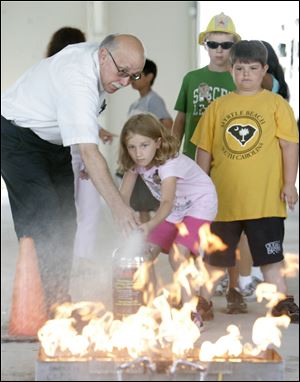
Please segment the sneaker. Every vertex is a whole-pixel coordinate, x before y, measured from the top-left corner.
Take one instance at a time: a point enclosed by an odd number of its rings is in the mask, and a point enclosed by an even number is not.
[[[273,317],[277,317],[285,314],[286,315],[291,318],[291,323],[299,323],[299,308],[295,302],[294,301],[294,297],[292,296],[288,296],[283,300],[280,301],[273,307],[272,312]]]
[[[247,284],[245,288],[243,289],[240,288],[240,291],[245,301],[249,302],[256,301],[256,293],[255,293],[257,285],[263,281],[261,280],[256,277],[252,277],[252,281],[248,284]]]
[[[217,286],[214,293],[214,296],[221,296],[226,295],[226,292],[228,288],[229,281],[228,274],[226,274],[220,281]]]
[[[191,318],[194,323],[198,328],[201,333],[204,329],[204,326],[202,318],[200,313],[198,312],[191,312]]]
[[[243,297],[240,292],[239,292],[234,288],[230,288],[227,294],[226,293],[227,304],[226,313],[229,314],[247,313],[247,305],[244,300]]]
[[[209,302],[204,298],[201,296],[199,296],[198,299],[198,303],[196,308],[197,312],[199,312],[201,316],[203,321],[209,321],[213,319],[214,317],[213,309],[213,305],[211,301]]]

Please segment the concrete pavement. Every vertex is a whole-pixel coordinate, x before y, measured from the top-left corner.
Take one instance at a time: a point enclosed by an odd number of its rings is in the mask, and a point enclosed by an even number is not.
[[[111,229],[112,223],[109,211],[103,210],[103,225],[99,239],[99,252],[95,258],[88,261],[74,261],[70,291],[74,301],[87,300],[101,300],[110,311],[111,307],[110,291],[111,285],[111,255],[114,248],[114,235]],[[1,247],[2,251],[1,262],[1,329],[2,339],[6,339],[10,307],[13,281],[17,255],[17,242],[14,231],[6,192],[4,188],[2,192],[1,205]],[[34,381],[35,369],[35,362],[40,344],[35,342],[23,343],[1,341],[1,381]],[[226,329],[229,324],[234,324],[238,326],[243,337],[242,342],[251,342],[251,331],[254,321],[260,316],[264,316],[266,311],[265,305],[254,302],[248,303],[249,313],[240,315],[227,315],[223,312],[226,305],[225,297],[214,297],[215,319],[211,322],[206,323],[204,332],[201,336],[201,340],[207,340],[214,341],[221,336],[227,334]],[[282,346],[276,350],[284,358],[285,367],[285,381],[299,381],[299,326],[292,324],[287,329],[282,329]],[[285,252],[299,254],[299,225],[299,208],[290,214],[286,222],[286,231]],[[160,277],[167,282],[171,280],[171,274],[166,256],[160,255],[157,271]],[[299,305],[299,287],[298,278],[288,279],[289,293],[294,295],[296,301]]]

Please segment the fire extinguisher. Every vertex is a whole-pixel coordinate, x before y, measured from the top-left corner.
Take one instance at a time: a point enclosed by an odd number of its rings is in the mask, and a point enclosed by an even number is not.
[[[134,281],[136,273],[145,261],[145,247],[142,232],[136,231],[126,240],[124,244],[113,251],[112,257],[113,297],[113,307],[114,319],[121,319],[129,315],[136,313],[143,303],[143,291],[135,288]]]

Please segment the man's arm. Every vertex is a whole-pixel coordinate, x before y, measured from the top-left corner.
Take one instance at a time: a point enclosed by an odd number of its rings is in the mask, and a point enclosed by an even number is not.
[[[294,209],[294,205],[297,203],[298,197],[297,190],[295,186],[297,174],[298,167],[298,163],[299,145],[296,143],[284,140],[285,139],[279,139],[280,146],[282,151],[283,165],[283,178],[284,184],[281,193],[281,199],[287,202],[290,209]]]
[[[182,112],[178,112],[173,125],[172,130],[172,135],[176,137],[179,141],[181,143],[183,138],[185,125],[185,120],[186,114]]]
[[[125,204],[116,186],[113,181],[106,161],[98,149],[96,144],[86,143],[88,144],[79,144],[80,154],[90,178],[98,191],[103,197],[110,208],[115,220],[126,233],[129,233],[131,230],[136,228],[139,223],[132,209]]]

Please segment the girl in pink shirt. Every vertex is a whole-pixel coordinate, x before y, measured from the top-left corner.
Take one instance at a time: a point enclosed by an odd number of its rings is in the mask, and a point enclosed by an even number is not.
[[[125,172],[120,191],[125,202],[129,204],[131,195],[137,176],[140,175],[155,198],[161,202],[158,209],[149,221],[139,226],[150,244],[151,262],[162,252],[168,253],[171,266],[174,272],[193,255],[197,256],[199,252],[199,229],[205,223],[209,223],[214,220],[217,210],[217,197],[215,188],[209,176],[192,160],[186,156],[178,153],[179,143],[153,114],[140,114],[132,117],[126,122],[121,133],[119,161]],[[190,301],[193,296],[183,290],[181,298],[183,303]],[[193,315],[194,321],[198,326],[202,326],[202,320],[195,311]],[[182,232],[180,223],[184,223],[187,232]]]

